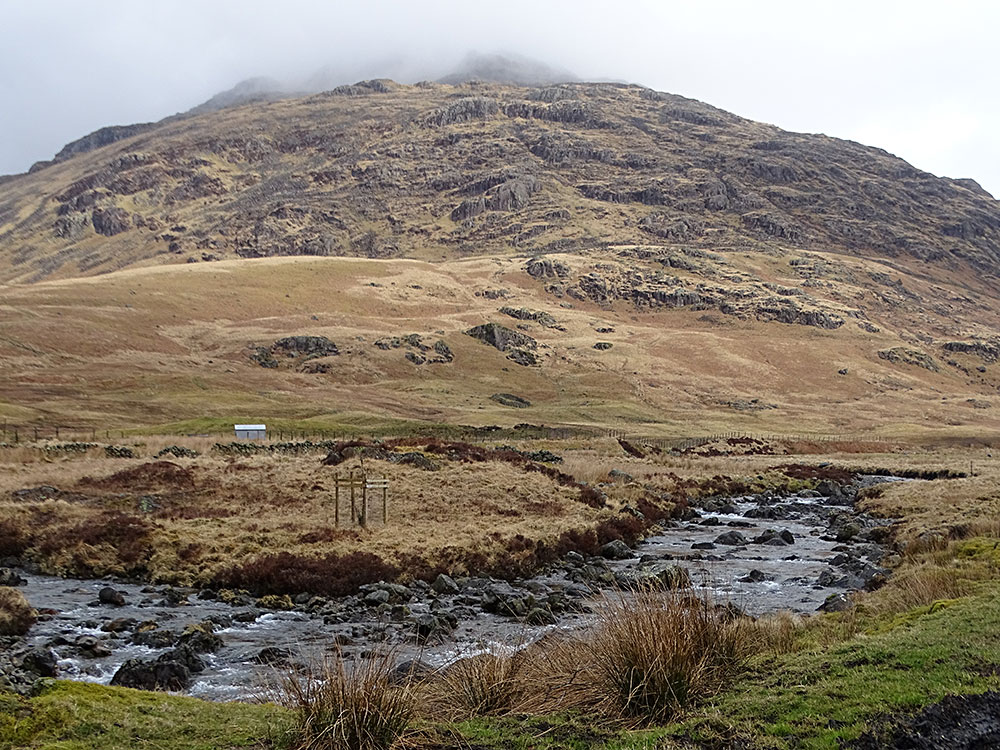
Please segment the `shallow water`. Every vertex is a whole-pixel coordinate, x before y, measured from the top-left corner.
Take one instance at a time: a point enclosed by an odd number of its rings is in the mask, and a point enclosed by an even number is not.
[[[771,505],[789,506],[792,517],[781,520],[748,519],[744,514],[758,504],[751,498],[736,498],[737,514],[704,513],[702,518],[667,529],[637,546],[635,559],[607,562],[609,569],[621,574],[653,560],[670,560],[687,568],[696,586],[710,591],[716,600],[731,601],[754,615],[781,610],[812,613],[831,594],[845,589],[816,584],[823,571],[843,573],[830,565],[841,547],[823,534],[831,508],[825,499],[799,496],[771,501]],[[594,618],[590,611],[560,616],[556,625],[532,626],[471,607],[451,635],[439,643],[417,645],[404,623],[372,620],[361,608],[356,622],[326,623],[322,616],[296,611],[263,613],[252,622],[233,622],[217,630],[226,645],[216,653],[203,655],[207,669],[196,675],[188,694],[216,700],[252,697],[274,681],[275,668],[252,661],[265,646],[291,649],[293,663],[313,663],[335,649],[336,636],[345,644],[339,647],[348,657],[388,645],[399,661],[418,658],[436,666],[485,650],[521,647],[551,630],[582,627]],[[49,647],[57,653],[60,677],[107,684],[127,658],[152,658],[166,650],[129,644],[127,631],[120,636],[102,631],[100,627],[118,618],[157,622],[158,627],[180,633],[185,626],[216,617],[225,622],[247,609],[189,596],[178,606],[164,600],[164,588],[105,581],[79,581],[25,574],[29,582],[21,589],[34,607],[57,612],[33,627],[28,636],[31,645]],[[792,545],[717,546],[708,550],[693,549],[692,544],[712,542],[721,534],[735,529],[749,539],[768,529],[791,531],[795,539]],[[112,651],[110,656],[86,659],[72,645],[82,634],[100,637]],[[569,568],[560,568],[517,586],[580,587],[569,580]],[[407,605],[412,614],[430,613],[434,598],[437,606],[454,606],[456,597],[440,597],[428,591]],[[98,591],[109,583],[126,597],[125,607],[99,604]],[[752,568],[764,575],[761,582],[740,581]],[[712,517],[719,525],[704,525]]]

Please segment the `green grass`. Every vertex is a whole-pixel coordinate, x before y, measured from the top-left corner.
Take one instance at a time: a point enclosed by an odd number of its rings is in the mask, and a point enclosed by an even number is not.
[[[834,645],[757,659],[748,672],[710,702],[692,710],[673,725],[640,731],[624,731],[601,725],[601,717],[521,717],[481,718],[452,725],[448,728],[474,747],[532,749],[648,750],[695,746],[720,747],[743,741],[756,748],[837,748],[887,718],[898,719],[950,694],[972,694],[1000,687],[1000,638],[1000,582],[982,585],[976,595],[917,608],[904,615],[869,625],[884,631],[874,635],[865,633]]]
[[[834,646],[764,659],[710,705],[667,732],[687,739],[704,739],[738,735],[751,735],[762,747],[836,748],[841,741],[858,737],[873,719],[914,711],[951,693],[971,694],[1000,686],[994,673],[1000,664],[1000,585],[991,582],[976,595],[919,608],[904,617],[894,618],[897,626],[877,635],[861,635]]]
[[[279,748],[288,713],[276,706],[233,703],[212,703],[196,699],[127,689],[60,681],[53,684],[36,697],[24,699],[8,694],[0,694],[0,749],[106,750],[217,750],[242,747]]]

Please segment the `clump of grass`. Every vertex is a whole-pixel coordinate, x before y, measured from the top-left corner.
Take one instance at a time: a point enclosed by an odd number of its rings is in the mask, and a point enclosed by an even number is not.
[[[0,636],[20,636],[26,634],[37,618],[37,612],[33,609],[20,591],[11,587],[0,587]]]
[[[754,628],[760,651],[769,651],[775,654],[781,654],[793,652],[801,646],[801,637],[807,626],[807,620],[801,615],[786,611],[781,611],[758,618],[754,624]]]
[[[888,584],[864,599],[864,607],[875,614],[889,615],[903,612],[932,604],[937,601],[955,599],[972,593],[974,579],[982,576],[971,570],[963,570],[957,567],[945,567],[929,563],[908,566],[896,572],[890,579]]]
[[[496,687],[490,698],[499,693],[513,710],[541,714],[574,711],[646,725],[668,722],[688,707],[717,693],[744,670],[752,656],[764,649],[783,647],[782,637],[789,641],[798,625],[790,619],[787,623],[762,625],[727,608],[714,605],[707,596],[694,595],[690,590],[646,590],[605,601],[594,628],[578,636],[551,636],[522,651],[515,661],[477,664],[480,674],[488,668]],[[454,686],[444,686],[444,695],[454,695]]]
[[[277,691],[278,702],[295,712],[289,746],[295,750],[387,750],[397,745],[404,736],[414,716],[414,698],[408,687],[395,684],[392,678],[394,659],[388,652],[348,664],[340,653],[328,658],[317,670],[301,674],[293,672],[284,677]]]
[[[714,606],[706,597],[693,596],[688,592],[673,590],[662,592],[642,591],[634,597],[622,597],[606,605],[589,649],[604,702],[625,717],[647,722],[667,722],[686,707],[717,692],[741,671],[758,646],[750,618],[734,617],[730,610]]]
[[[526,691],[523,670],[525,659],[523,654],[517,653],[487,652],[457,661],[442,672],[435,686],[435,696],[439,699],[431,702],[439,704],[440,712],[450,718],[465,718],[471,716],[501,715],[514,710],[524,698]]]

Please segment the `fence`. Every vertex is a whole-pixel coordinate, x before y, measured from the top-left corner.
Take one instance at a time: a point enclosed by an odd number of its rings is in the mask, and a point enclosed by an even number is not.
[[[729,439],[750,439],[773,442],[843,442],[890,443],[892,439],[872,432],[848,434],[778,434],[743,432],[723,432],[711,435],[660,437],[630,435],[623,429],[603,429],[591,426],[552,427],[543,425],[520,424],[512,427],[457,427],[453,430],[416,430],[395,435],[380,435],[383,439],[420,437],[429,439],[438,436],[470,442],[493,442],[506,439],[539,439],[564,440],[576,437],[595,437],[602,436],[655,447],[661,450],[685,450],[709,443]],[[62,425],[13,424],[3,421],[0,425],[0,443],[37,442],[41,440],[88,441],[93,442],[153,437],[153,435],[138,435],[126,430],[114,430]],[[356,440],[366,436],[361,430],[291,430],[273,429],[268,436],[272,442],[320,440]],[[173,436],[219,438],[232,441],[234,432],[230,429],[218,432],[191,434],[174,433]],[[155,437],[170,437],[169,432]]]
[[[738,432],[726,432],[703,436],[692,436],[665,438],[633,436],[627,436],[625,432],[620,430],[608,430],[606,436],[640,445],[651,446],[661,450],[674,450],[681,451],[707,444],[731,439],[750,440],[765,442],[808,442],[841,443],[849,442],[858,443],[891,443],[892,439],[873,433],[808,435],[802,434],[781,434]]]
[[[47,440],[89,442],[147,438],[152,437],[187,437],[216,438],[227,441],[235,440],[233,429],[197,433],[167,432],[153,434],[139,433],[129,430],[46,424],[15,424],[4,421],[0,423],[0,443],[37,442]],[[501,439],[540,439],[563,440],[581,436],[592,437],[602,435],[602,429],[584,426],[558,427],[540,425],[519,424],[512,427],[479,427],[467,426],[415,429],[396,434],[378,433],[380,439],[437,438],[467,442],[489,442]],[[356,440],[377,436],[360,429],[275,429],[267,431],[270,442],[296,441]]]
[[[369,510],[369,503],[372,493],[381,491],[382,521],[384,526],[388,521],[388,493],[390,482],[387,477],[369,477],[365,474],[357,474],[350,472],[347,476],[343,476],[338,473],[334,474],[334,521],[335,527],[340,527],[341,490],[346,490],[345,495],[350,499],[350,513],[348,525],[356,524],[365,528],[370,521]]]

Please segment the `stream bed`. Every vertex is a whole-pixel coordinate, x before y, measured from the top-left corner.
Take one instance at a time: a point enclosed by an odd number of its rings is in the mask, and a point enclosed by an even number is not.
[[[781,497],[765,495],[706,501],[684,521],[672,522],[630,550],[619,544],[606,545],[599,558],[570,553],[562,564],[533,578],[509,582],[486,578],[440,578],[432,584],[372,584],[344,598],[297,597],[293,610],[268,610],[250,596],[222,602],[215,592],[108,581],[62,579],[17,571],[24,581],[19,590],[42,615],[13,655],[14,662],[54,661],[54,671],[60,678],[109,684],[122,667],[174,660],[178,646],[187,643],[185,680],[173,686],[180,692],[212,700],[233,700],[258,696],[279,671],[300,664],[313,664],[337,649],[350,659],[388,646],[398,661],[438,667],[485,650],[516,649],[555,629],[571,630],[592,624],[601,593],[614,593],[640,582],[670,585],[685,577],[718,602],[730,602],[753,616],[783,610],[808,613],[846,603],[845,593],[883,581],[883,548],[878,544],[889,521],[868,518],[852,509],[857,486]],[[864,483],[895,480],[889,477],[868,477]]]

